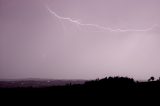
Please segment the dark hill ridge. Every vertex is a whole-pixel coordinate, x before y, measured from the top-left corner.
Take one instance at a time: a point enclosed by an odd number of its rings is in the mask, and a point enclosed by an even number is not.
[[[128,100],[128,99],[132,101],[144,99],[146,100],[150,99],[154,99],[158,96],[160,95],[160,81],[158,80],[154,80],[154,79],[144,82],[139,82],[134,80],[134,79],[126,77],[105,77],[107,78],[93,80],[87,81],[85,83],[82,81],[84,83],[70,83],[63,85],[60,86],[56,85],[48,86],[44,80],[43,84],[44,82],[46,86],[41,87],[23,86],[13,87],[15,86],[8,88],[0,88],[0,91],[1,97],[15,97],[19,99],[24,98],[40,99],[59,100],[66,100],[68,99],[73,101],[74,99],[79,100],[104,100],[118,100],[122,99],[124,100]],[[32,81],[28,83],[32,83],[31,86],[35,84],[34,80],[33,83]]]

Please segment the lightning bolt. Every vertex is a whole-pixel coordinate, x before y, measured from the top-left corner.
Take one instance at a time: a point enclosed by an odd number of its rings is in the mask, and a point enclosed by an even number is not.
[[[79,26],[85,26],[94,27],[98,29],[105,30],[112,32],[146,32],[151,30],[158,26],[157,24],[156,24],[149,28],[145,29],[114,29],[107,27],[95,24],[88,24],[82,23],[77,20],[71,19],[73,18],[59,16],[57,13],[52,10],[46,5],[45,6],[49,13],[50,13],[60,20],[66,20]]]

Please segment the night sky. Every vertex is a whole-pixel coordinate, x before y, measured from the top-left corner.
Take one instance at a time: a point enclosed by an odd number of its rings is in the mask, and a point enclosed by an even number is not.
[[[160,77],[160,11],[160,0],[0,0],[0,79],[25,78],[42,78],[65,79],[90,79],[101,78],[107,76],[125,76],[132,77],[136,79],[147,79],[151,76]]]

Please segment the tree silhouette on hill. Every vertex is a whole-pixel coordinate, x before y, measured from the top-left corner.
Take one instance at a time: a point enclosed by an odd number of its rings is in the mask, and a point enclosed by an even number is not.
[[[85,82],[85,85],[88,86],[96,86],[99,87],[97,86],[102,87],[128,87],[135,84],[135,82],[133,78],[124,77],[120,77],[116,76],[117,77],[106,77],[102,79],[98,79],[90,81]]]
[[[156,79],[152,76],[148,79],[149,83],[150,81],[154,81]]]

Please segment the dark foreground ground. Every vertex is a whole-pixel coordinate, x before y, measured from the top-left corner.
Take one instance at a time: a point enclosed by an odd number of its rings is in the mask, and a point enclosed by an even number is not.
[[[6,100],[9,102],[11,101],[16,102],[23,101],[26,103],[30,102],[28,101],[33,101],[38,103],[45,102],[43,103],[48,103],[49,102],[54,104],[57,103],[73,103],[75,102],[79,104],[83,101],[92,103],[96,102],[100,103],[105,102],[106,104],[110,103],[114,104],[115,103],[130,103],[127,105],[130,105],[137,102],[144,102],[153,101],[151,100],[158,101],[160,104],[160,82],[159,80],[155,81],[139,82],[137,82],[130,78],[124,77],[108,77],[110,78],[105,77],[107,78],[92,80],[94,81],[87,81],[83,84],[70,84],[58,86],[49,86],[29,87],[30,86],[24,87],[8,87],[10,88],[5,87],[1,87],[0,90],[0,95],[1,99],[0,100]]]

